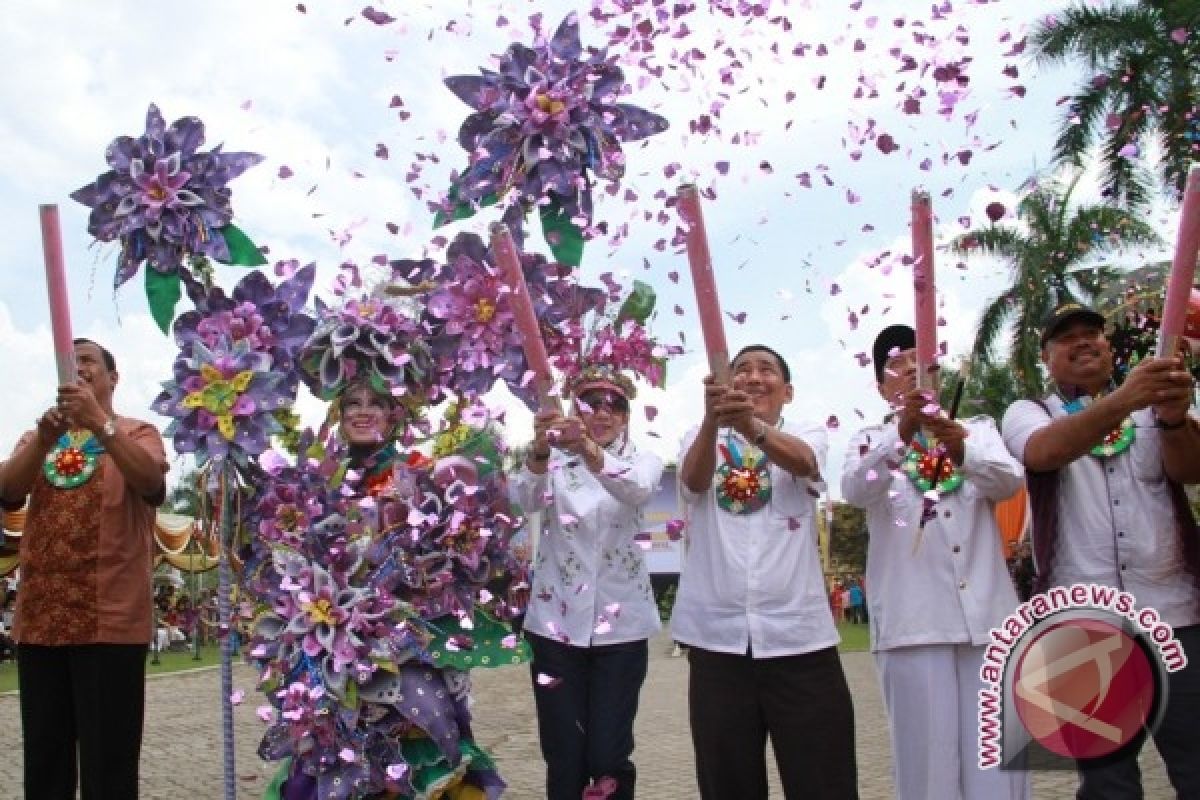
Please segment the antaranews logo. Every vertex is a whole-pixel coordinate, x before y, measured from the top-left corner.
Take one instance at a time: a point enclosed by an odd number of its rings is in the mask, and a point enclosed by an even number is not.
[[[1172,630],[1153,608],[1138,608],[1133,594],[1093,583],[1053,588],[1023,603],[992,631],[979,674],[984,686],[979,693],[979,763],[981,768],[1074,768],[1074,760],[1106,757],[1131,744],[1144,730],[1154,730],[1166,706],[1166,674],[1185,668],[1188,659]]]

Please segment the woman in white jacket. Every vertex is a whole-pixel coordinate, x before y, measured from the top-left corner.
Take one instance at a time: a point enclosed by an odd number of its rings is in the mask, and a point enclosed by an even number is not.
[[[556,412],[540,412],[534,420],[535,436],[525,463],[512,484],[525,512],[544,511],[544,520],[537,548],[525,632],[534,654],[531,668],[542,752],[547,765],[546,792],[548,800],[578,800],[590,784],[614,800],[633,798],[636,771],[632,762],[634,717],[648,662],[647,638],[661,628],[641,548],[635,538],[642,530],[642,509],[655,491],[662,474],[662,461],[652,454],[638,452],[627,435],[633,382],[615,370],[592,366],[571,383],[572,411],[568,418]]]

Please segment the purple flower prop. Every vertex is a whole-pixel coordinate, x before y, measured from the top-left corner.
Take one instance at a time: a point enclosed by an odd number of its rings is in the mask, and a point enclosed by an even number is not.
[[[235,342],[245,339],[252,350],[265,352],[271,357],[272,371],[283,375],[293,394],[297,385],[295,362],[299,352],[314,330],[317,321],[303,311],[313,284],[316,266],[311,263],[275,287],[262,272],[253,271],[242,278],[228,297],[220,287],[207,289],[189,276],[182,278],[197,309],[179,316],[174,325],[175,339],[182,349],[195,339],[211,349],[224,340]]]
[[[395,395],[408,393],[416,395],[420,401],[437,401],[439,389],[431,383],[430,357],[425,333],[418,322],[404,310],[379,297],[349,299],[342,307],[329,307],[317,298],[318,323],[300,355],[301,377],[316,396],[326,400],[334,399],[353,381],[367,381],[375,390]]]
[[[70,197],[92,209],[87,230],[100,242],[120,241],[121,249],[113,286],[119,287],[135,275],[143,263],[148,264],[147,295],[157,321],[166,332],[179,294],[178,274],[192,258],[206,256],[220,262],[253,266],[266,263],[260,252],[241,231],[232,225],[231,191],[226,184],[264,159],[255,153],[221,153],[221,145],[206,153],[198,150],[204,142],[204,124],[196,117],[182,117],[168,128],[156,105],[150,104],[146,118],[146,131],[141,137],[119,136],[106,149],[106,159],[111,168],[94,182],[75,191]]]
[[[350,563],[336,566],[317,563],[294,551],[281,547],[273,550],[274,572],[281,577],[272,610],[259,615],[255,629],[256,639],[276,644],[273,658],[286,662],[298,658],[301,652],[320,669],[322,683],[340,699],[344,698],[348,679],[366,682],[374,671],[373,660],[391,656],[383,647],[394,602],[390,594],[379,592],[370,586],[352,585],[352,577],[363,567],[362,556],[369,542],[359,537],[343,544]]]
[[[290,407],[294,400],[294,387],[289,393],[285,375],[273,372],[270,354],[252,348],[249,339],[232,340],[224,335],[211,350],[198,337],[190,340],[182,349],[174,365],[175,380],[164,382],[164,389],[154,401],[155,411],[173,419],[165,432],[178,453],[193,453],[199,462],[231,460],[238,467],[246,467],[249,457],[262,453],[269,446],[269,435],[282,430],[273,412]]]
[[[437,617],[470,611],[486,584],[506,562],[508,541],[518,522],[510,510],[501,472],[493,469],[482,482],[473,471],[438,473],[393,462],[397,480],[387,495],[363,496],[364,472],[331,445],[326,451],[310,446],[295,464],[266,470],[264,479],[275,484],[262,495],[251,516],[259,529],[246,565],[245,592],[258,608],[247,655],[261,670],[261,685],[271,705],[263,718],[269,725],[258,751],[265,760],[293,759],[289,785],[315,787],[321,797],[364,797],[392,791],[408,797],[425,770],[460,771],[493,798],[501,785],[491,765],[470,742],[465,691],[453,670],[435,667],[429,646]]]
[[[192,278],[186,280],[198,310],[183,314],[175,324],[175,338],[181,350],[174,366],[174,380],[163,383],[164,389],[152,404],[158,412],[173,419],[166,432],[178,453],[194,453],[199,461],[232,459],[233,464],[244,471],[251,469],[251,458],[267,450],[270,435],[283,430],[274,414],[293,405],[297,387],[294,365],[298,349],[316,322],[302,311],[311,288],[315,267],[309,266],[275,287],[257,270],[242,278],[229,298],[219,289],[204,291]]]
[[[394,277],[409,283],[431,282],[436,286],[427,297],[422,322],[428,337],[441,385],[469,400],[488,391],[500,380],[517,396],[533,408],[538,399],[526,379],[527,366],[508,300],[507,289],[486,245],[478,235],[462,232],[448,245],[445,262],[401,260],[391,262]],[[579,316],[603,307],[605,300],[603,290],[581,287],[569,267],[549,262],[541,254],[522,253],[522,267],[550,356],[577,349],[583,332],[575,321]]]
[[[514,43],[501,58],[497,73],[483,68],[480,76],[451,76],[444,81],[448,88],[475,111],[462,124],[458,140],[469,155],[469,166],[453,180],[446,206],[438,218],[469,216],[476,207],[503,200],[515,188],[518,202],[528,207],[539,205],[548,242],[558,258],[577,267],[582,247],[581,229],[591,226],[592,202],[589,172],[616,183],[624,174],[625,160],[620,143],[639,140],[667,129],[664,117],[616,100],[627,91],[622,72],[604,50],[582,49],[577,14],[570,13],[551,38],[532,47]]]

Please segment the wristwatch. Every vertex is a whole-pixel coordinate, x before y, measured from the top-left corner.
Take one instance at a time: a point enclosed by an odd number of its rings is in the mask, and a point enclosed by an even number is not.
[[[765,442],[768,434],[769,426],[760,420],[759,425],[758,432],[752,440],[754,445],[761,448]]]
[[[108,419],[101,428],[101,434],[103,439],[109,439],[116,435],[117,430],[115,417]]]

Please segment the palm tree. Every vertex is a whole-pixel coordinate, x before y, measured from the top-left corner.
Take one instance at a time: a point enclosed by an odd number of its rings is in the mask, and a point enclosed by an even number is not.
[[[1162,148],[1158,178],[1178,196],[1183,189],[1191,160],[1200,158],[1200,56],[1200,3],[1195,0],[1112,0],[1105,6],[1081,2],[1036,25],[1030,39],[1034,56],[1043,63],[1059,63],[1077,57],[1089,72],[1067,111],[1055,147],[1055,159],[1080,166],[1095,142],[1100,142],[1104,190],[1113,202],[1132,209],[1147,199],[1151,178],[1140,156],[1152,140]]]
[[[962,419],[983,415],[992,416],[998,427],[1006,409],[1022,396],[1011,366],[1006,362],[971,364],[958,411],[957,418]],[[942,407],[950,410],[955,389],[964,365],[955,366],[942,366],[939,372],[939,401]]]
[[[1038,396],[1043,388],[1040,367],[1040,325],[1047,314],[1058,304],[1072,300],[1088,302],[1118,273],[1110,266],[1090,264],[1097,257],[1130,245],[1158,244],[1160,240],[1154,230],[1135,213],[1105,205],[1072,206],[1071,199],[1080,177],[1076,176],[1066,187],[1057,180],[1027,183],[1016,213],[1021,227],[992,224],[963,234],[951,242],[950,249],[958,255],[984,254],[1008,261],[1012,274],[1012,285],[987,305],[980,320],[973,351],[981,366],[995,363],[996,343],[1002,329],[1010,320],[1015,322],[1007,359],[1024,396]]]

